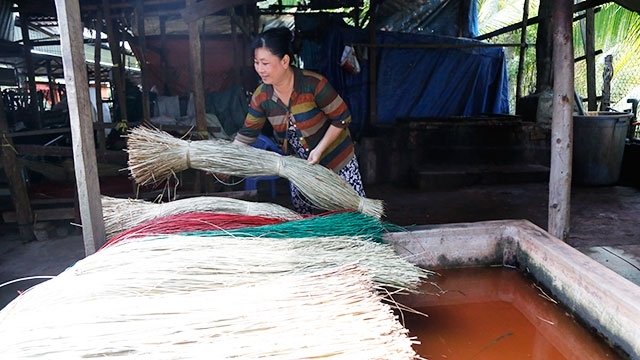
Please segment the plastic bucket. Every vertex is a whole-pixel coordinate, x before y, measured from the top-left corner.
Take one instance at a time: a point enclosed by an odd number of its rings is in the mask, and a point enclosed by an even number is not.
[[[592,185],[608,185],[615,184],[619,179],[624,150],[626,136],[632,114],[628,113],[608,112],[594,112],[584,116],[578,115],[573,116],[574,141],[573,152],[573,179],[577,184]]]

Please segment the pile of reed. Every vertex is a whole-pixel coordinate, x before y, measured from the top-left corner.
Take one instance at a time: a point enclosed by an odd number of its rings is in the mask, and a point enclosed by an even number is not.
[[[203,236],[226,236],[230,235],[244,237],[292,238],[301,238],[312,237],[357,236],[366,238],[372,241],[382,242],[384,234],[390,231],[399,231],[399,226],[383,222],[373,217],[357,212],[336,212],[318,215],[299,220],[295,220],[268,225],[240,228],[234,230],[188,231],[180,232],[184,235]]]
[[[154,203],[136,199],[124,199],[102,196],[102,203],[106,234],[108,239],[119,233],[130,229],[145,222],[162,217],[193,212],[213,212],[266,217],[287,220],[294,220],[303,218],[300,214],[276,204],[245,201],[226,197],[215,197],[211,196],[187,198],[164,203]]]
[[[241,228],[272,225],[283,222],[282,219],[257,216],[251,216],[234,214],[207,212],[192,212],[180,214],[165,216],[146,221],[127,230],[116,234],[105,243],[102,248],[113,245],[123,240],[151,235],[183,233],[188,232],[224,231]]]
[[[187,288],[161,292],[139,292],[136,286],[147,280],[140,277],[129,278],[110,294],[94,295],[91,290],[102,287],[100,283],[80,287],[68,278],[79,277],[72,268],[59,276],[26,292],[0,312],[0,351],[5,359],[72,359],[114,357],[156,359],[253,359],[265,357],[276,359],[377,359],[407,360],[419,358],[411,347],[416,341],[410,337],[389,306],[372,290],[374,286],[368,275],[355,266],[330,269],[314,274],[290,274],[263,283],[212,290],[205,288],[195,290]],[[110,279],[111,266],[103,275],[102,279]],[[92,257],[101,256],[108,260],[106,253],[95,253]]]
[[[193,142],[176,138],[167,133],[142,127],[132,129],[128,137],[128,168],[136,182],[143,185],[171,178],[175,173],[191,168],[217,173],[248,177],[277,175],[287,179],[297,186],[307,199],[316,207],[327,210],[355,210],[379,218],[384,214],[383,201],[360,197],[350,185],[332,171],[320,165],[309,165],[305,160],[243,145],[235,144],[222,140],[205,140]]]
[[[73,274],[75,286],[93,288],[93,296],[101,297],[120,290],[126,282],[128,291],[143,294],[158,292],[197,291],[258,283],[284,275],[314,272],[349,264],[356,264],[369,272],[377,285],[387,291],[412,292],[432,273],[414,265],[397,255],[391,245],[373,242],[363,237],[313,237],[297,239],[281,239],[225,236],[216,238],[173,235],[159,235],[122,241],[78,262],[64,273]]]

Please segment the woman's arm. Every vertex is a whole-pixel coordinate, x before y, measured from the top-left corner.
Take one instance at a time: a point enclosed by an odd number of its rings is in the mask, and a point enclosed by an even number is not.
[[[233,141],[235,143],[240,143],[249,145],[253,143],[259,135],[266,120],[266,116],[263,109],[262,104],[266,99],[266,94],[260,85],[254,93],[249,104],[248,109],[243,126],[237,133]]]
[[[325,150],[337,139],[340,134],[345,129],[332,125],[330,125],[327,130],[323,137],[316,147],[309,153],[307,160],[308,164],[317,164],[320,160]]]
[[[315,89],[315,100],[317,105],[325,114],[331,123],[327,130],[318,144],[309,154],[308,159],[308,163],[313,164],[317,164],[320,160],[324,152],[340,135],[349,125],[351,121],[351,115],[344,101],[327,80],[324,76]]]

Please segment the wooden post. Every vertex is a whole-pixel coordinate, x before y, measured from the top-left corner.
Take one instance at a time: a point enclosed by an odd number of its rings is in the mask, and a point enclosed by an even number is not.
[[[233,44],[233,64],[234,84],[239,86],[241,77],[241,64],[243,64],[239,61],[238,40],[238,35],[236,23],[236,15],[233,7],[229,9],[229,18],[231,26],[231,37]]]
[[[611,90],[610,85],[613,75],[612,55],[606,55],[604,63],[603,75],[602,96],[600,106],[600,111],[610,111],[610,92]]]
[[[15,208],[20,238],[25,242],[35,240],[32,223],[33,223],[33,214],[27,189],[24,179],[21,174],[22,165],[21,167],[16,159],[16,154],[11,137],[8,136],[9,129],[3,102],[0,98],[0,138],[3,168],[9,183],[9,189]]]
[[[207,131],[207,125],[205,115],[205,103],[203,78],[202,51],[200,33],[200,25],[202,20],[198,19],[188,23],[190,51],[190,58],[193,88],[195,104],[195,117],[196,129],[199,137],[205,137],[202,134]],[[195,0],[187,0],[187,11],[195,2]]]
[[[588,111],[597,111],[596,90],[596,81],[595,58],[595,25],[594,27],[595,19],[595,13],[593,8],[586,9],[585,26],[585,55],[586,65],[587,87]]]
[[[148,75],[148,68],[146,58],[146,41],[144,13],[144,7],[143,0],[137,0],[136,6],[137,24],[140,50],[140,58],[139,60],[141,71],[142,99],[143,117],[143,122],[150,123],[150,117],[151,119],[150,110],[149,88]]]
[[[360,7],[356,4],[355,8],[354,6],[352,17],[353,15],[354,26],[355,28],[359,28],[360,26]]]
[[[369,124],[374,125],[377,121],[377,46],[370,46],[368,52],[369,50]],[[376,45],[376,19],[377,1],[373,0],[370,4],[369,15],[369,44]]]
[[[23,43],[24,54],[27,71],[29,94],[29,108],[32,116],[34,117],[36,126],[38,129],[42,128],[42,122],[41,124],[40,114],[37,102],[37,94],[33,58],[31,53],[32,45],[30,39],[28,27],[29,20],[27,14],[23,12],[20,13],[21,25],[21,31]]]
[[[103,15],[105,20],[107,35],[107,39],[109,44],[113,66],[112,70],[115,89],[118,100],[118,106],[120,110],[120,121],[127,121],[126,94],[123,67],[124,69],[124,65],[121,61],[120,54],[120,49],[118,31],[114,29],[109,0],[102,0]]]
[[[247,6],[242,4],[242,18],[243,28],[244,28],[243,32],[245,36],[241,37],[241,66],[242,70],[241,73],[241,77],[239,86],[244,88],[244,80],[246,77],[246,71],[249,57],[247,55],[247,38],[250,42],[254,34],[250,33],[247,27],[249,18],[247,12]]]
[[[457,37],[470,37],[469,15],[471,6],[471,2],[476,0],[464,0],[462,1],[458,1],[459,6],[458,11],[458,26]]]
[[[94,50],[94,73],[95,89],[96,107],[97,119],[98,129],[97,134],[98,144],[100,151],[106,151],[106,136],[102,126],[104,123],[104,118],[102,108],[102,101],[101,84],[102,80],[101,69],[101,49],[102,15],[101,11],[97,11],[95,28],[96,36]]]
[[[49,90],[49,99],[51,102],[51,107],[53,107],[56,103],[56,91],[55,80],[52,69],[51,62],[53,60],[47,60],[46,64],[47,70],[47,74]]]
[[[200,32],[200,25],[203,21],[199,18],[188,22],[190,51],[190,58],[195,109],[196,139],[207,139],[207,127],[205,111],[205,105],[203,75],[202,52]],[[194,192],[201,193],[203,186],[205,180],[201,172],[196,172],[194,180]],[[187,10],[195,4],[195,0],[187,0]]]
[[[558,238],[564,240],[568,238],[570,227],[570,199],[572,174],[573,122],[574,74],[574,66],[572,32],[572,8],[573,2],[568,0],[558,0],[553,3],[552,11],[553,37],[553,105],[551,136],[551,163],[549,189],[548,232]]]
[[[529,0],[524,0],[523,11],[523,16],[521,32],[520,43],[520,49],[518,67],[517,73],[516,92],[516,101],[522,97],[522,86],[524,70],[525,56],[526,58],[527,43],[526,43],[528,15]]]
[[[169,68],[167,60],[168,57],[166,43],[166,16],[160,16],[160,31],[161,53],[162,73],[164,86],[163,89],[163,95],[168,97],[171,93],[171,86],[170,85],[171,77],[169,74]]]
[[[540,0],[539,5],[539,12],[538,16],[539,20],[536,37],[536,92],[539,93],[552,88],[552,61],[552,25],[551,27],[552,8],[557,3],[553,0]]]
[[[83,34],[78,0],[55,0],[56,7],[60,30],[61,46],[70,118],[76,181],[82,225],[85,254],[89,255],[94,253],[105,243],[105,229],[101,203],[95,147],[93,135],[93,125],[91,121],[91,104],[89,98],[88,80],[84,55]]]

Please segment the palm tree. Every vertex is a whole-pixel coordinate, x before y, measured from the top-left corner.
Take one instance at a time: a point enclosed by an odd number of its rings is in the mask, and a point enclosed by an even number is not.
[[[626,98],[636,87],[636,97],[640,96],[640,58],[636,55],[640,53],[640,14],[626,9],[614,3],[604,4],[595,17],[595,49],[601,49],[603,53],[596,57],[596,74],[602,74],[603,60],[606,55],[613,55],[614,74],[611,84],[611,102],[617,110],[627,109]],[[584,63],[578,63],[576,67],[575,87],[578,93],[586,94],[586,67]],[[577,56],[584,54],[584,26],[575,26],[574,31],[574,42]],[[596,87],[598,92],[602,85],[602,76],[596,76]]]
[[[497,0],[478,0],[478,24],[479,34],[485,34],[522,21],[523,14],[524,0],[513,1]],[[527,29],[527,35],[526,42],[528,46],[525,53],[525,60],[523,76],[523,84],[522,93],[526,95],[534,92],[536,79],[535,62],[535,38],[537,25],[530,25]],[[505,54],[507,65],[507,71],[510,87],[509,91],[510,97],[509,101],[511,112],[514,112],[515,108],[516,81],[520,51],[518,47],[505,48]],[[520,31],[514,31],[509,33],[503,34],[487,40],[488,42],[499,43],[520,43]],[[539,4],[539,0],[530,0],[528,10],[529,18],[537,16]]]
[[[625,96],[636,87],[640,97],[640,58],[636,55],[640,53],[640,22],[640,14],[628,10],[614,3],[610,3],[602,6],[595,16],[595,46],[604,52],[595,59],[598,65],[596,71],[597,75],[602,73],[604,56],[610,54],[614,55],[614,77],[611,84],[612,93],[611,98],[613,104],[622,100],[622,106],[626,106]],[[522,17],[524,0],[514,2],[503,0],[478,0],[478,22],[480,34],[487,33],[521,21]],[[535,52],[532,46],[527,49],[524,74],[524,95],[535,91]],[[519,52],[517,48],[506,49],[509,82],[514,90]],[[586,94],[586,67],[583,61],[576,64],[575,86],[579,94]],[[576,57],[584,54],[584,45],[581,26],[577,24],[574,28],[574,42]],[[520,31],[515,31],[488,40],[492,42],[515,43],[520,41]],[[530,0],[529,9],[529,17],[536,16],[538,12],[539,0]],[[535,24],[527,30],[527,44],[535,43]],[[602,81],[601,77],[596,76],[597,84],[597,91],[599,91]],[[512,98],[516,91],[511,91]],[[511,99],[512,105],[515,99]]]

